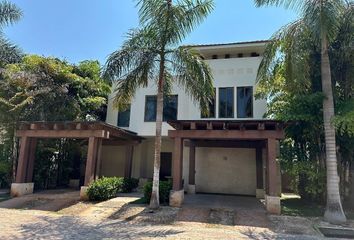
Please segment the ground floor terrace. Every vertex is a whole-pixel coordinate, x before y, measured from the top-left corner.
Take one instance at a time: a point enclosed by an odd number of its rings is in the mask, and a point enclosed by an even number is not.
[[[169,123],[176,129],[170,131],[168,136],[163,137],[162,146],[160,176],[162,180],[173,180],[173,190],[171,194],[171,205],[179,207],[190,202],[184,200],[185,194],[191,195],[198,194],[213,194],[265,198],[266,208],[271,213],[280,213],[280,169],[276,160],[278,148],[277,142],[284,137],[283,124],[275,121],[177,121]],[[21,147],[16,182],[13,186],[12,191],[14,195],[33,191],[32,177],[33,169],[33,150],[37,138],[62,137],[87,138],[88,149],[84,182],[82,189],[83,196],[87,185],[101,176],[121,176],[138,178],[142,184],[152,178],[153,171],[154,137],[140,137],[133,133],[106,124],[90,123],[24,123],[16,134],[21,138]],[[217,201],[217,197],[209,198]]]

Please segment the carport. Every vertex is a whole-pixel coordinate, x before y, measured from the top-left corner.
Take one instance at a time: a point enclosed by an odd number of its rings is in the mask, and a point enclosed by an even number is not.
[[[184,197],[183,180],[183,146],[189,146],[189,163],[188,186],[188,192],[195,192],[196,166],[196,147],[231,148],[246,148],[255,150],[256,161],[253,175],[256,176],[256,195],[261,195],[262,191],[266,201],[266,207],[269,212],[276,213],[280,213],[280,168],[276,160],[278,140],[284,139],[284,123],[279,121],[267,120],[245,120],[241,121],[229,120],[208,120],[204,121],[184,120],[168,122],[176,130],[170,130],[168,134],[174,141],[173,164],[172,165],[173,190],[170,196],[170,204],[174,206],[182,206]],[[264,149],[266,158],[263,162],[262,153]],[[245,178],[239,181],[247,181]],[[265,176],[262,175],[265,171]]]
[[[80,196],[85,197],[86,188],[89,184],[100,176],[101,156],[102,145],[126,146],[125,173],[125,177],[130,177],[131,175],[133,152],[134,145],[139,144],[143,138],[139,137],[136,133],[129,131],[101,122],[21,122],[15,135],[20,138],[20,147],[15,182],[11,186],[11,196],[18,196],[33,193],[34,183],[32,183],[35,158],[35,152],[38,139],[55,138],[88,139],[87,161],[86,159],[84,186],[81,187]]]

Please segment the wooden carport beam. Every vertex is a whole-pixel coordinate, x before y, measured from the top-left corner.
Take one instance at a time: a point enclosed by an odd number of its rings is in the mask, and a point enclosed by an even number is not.
[[[127,178],[131,178],[132,166],[133,156],[133,152],[134,148],[133,145],[127,145],[126,148],[125,165],[124,177]]]
[[[189,185],[195,185],[195,145],[193,141],[190,141],[189,148]]]
[[[168,135],[169,137],[174,138],[198,139],[237,139],[242,140],[246,139],[251,140],[264,140],[269,138],[274,139],[284,139],[284,132],[280,130],[276,131],[272,130],[243,130],[245,131],[239,130],[169,130]]]
[[[98,138],[103,138],[107,139],[111,136],[110,135],[109,131],[103,130],[19,130],[15,133],[17,137],[24,137],[47,138],[78,138],[76,139],[85,138],[95,137]]]
[[[28,159],[30,144],[30,138],[25,136],[20,139],[20,150],[17,168],[15,183],[25,183],[26,181],[26,175],[28,163]]]
[[[277,140],[275,139],[268,139],[267,142],[267,195],[272,196],[276,196],[278,197],[280,195],[278,183],[279,183],[278,178],[278,169],[276,159],[276,155],[277,155],[276,151],[277,145],[276,145]]]
[[[172,171],[173,185],[173,189],[174,191],[178,191],[182,189],[182,181],[183,157],[183,139],[181,138],[175,138],[174,141],[174,147],[172,163],[172,167],[173,173]]]
[[[96,165],[98,153],[99,145],[100,144],[102,143],[98,138],[94,137],[90,137],[89,140],[87,155],[86,167],[85,174],[85,180],[84,185],[87,186],[95,179]]]

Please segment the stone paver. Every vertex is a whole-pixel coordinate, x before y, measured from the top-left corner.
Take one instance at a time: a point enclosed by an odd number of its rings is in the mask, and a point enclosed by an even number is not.
[[[179,223],[168,225],[156,225],[140,223],[132,223],[120,220],[109,220],[111,219],[97,221],[86,217],[64,216],[48,212],[43,212],[32,210],[0,209],[0,226],[0,239],[99,239],[196,239],[306,239],[320,239],[315,236],[276,234],[267,229],[250,227],[239,228],[235,227],[218,225],[219,226],[207,225],[200,223]]]
[[[269,218],[263,211],[239,209],[196,208],[190,205],[181,209],[168,207],[163,207],[152,213],[142,205],[128,204],[140,196],[131,196],[127,195],[112,199],[98,204],[86,203],[80,203],[58,212],[40,211],[35,208],[29,210],[0,208],[0,239],[86,239],[191,239],[195,240],[202,239],[305,239],[321,239],[320,235],[313,231],[299,232],[299,229],[292,229],[291,233],[284,231],[281,218]],[[298,219],[290,218],[286,220],[293,224],[302,222]],[[274,223],[278,224],[275,228],[271,226],[269,219]]]

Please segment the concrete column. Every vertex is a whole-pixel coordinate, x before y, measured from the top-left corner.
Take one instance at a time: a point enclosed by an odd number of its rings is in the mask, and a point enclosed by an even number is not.
[[[281,212],[280,195],[279,188],[278,183],[279,185],[278,176],[279,176],[277,172],[278,170],[276,159],[277,153],[277,144],[276,139],[268,139],[267,142],[267,190],[265,199],[266,204],[266,208],[269,213],[278,214],[282,213]]]
[[[187,192],[191,194],[195,194],[195,143],[192,141],[190,141],[189,152],[189,179],[188,190]]]
[[[170,206],[176,207],[180,207],[183,203],[184,199],[184,192],[182,183],[183,165],[183,139],[179,138],[175,138],[174,141],[174,149],[172,161],[172,169],[173,185],[173,189],[170,193]]]

